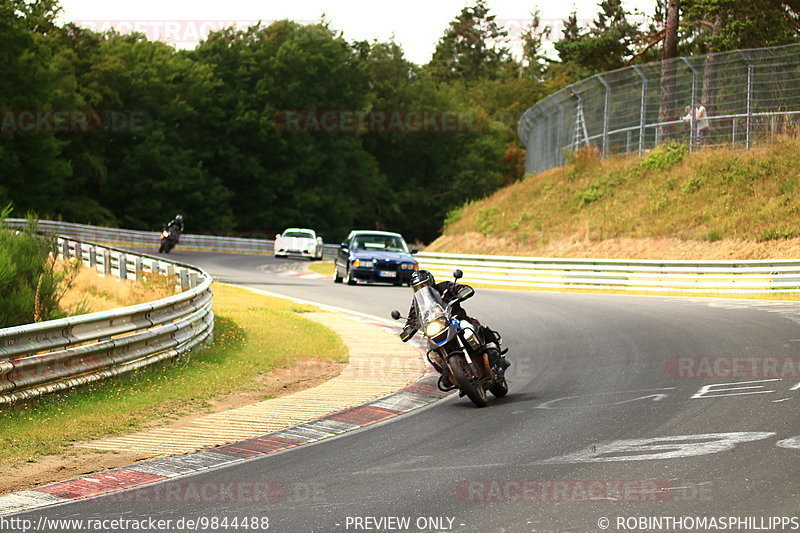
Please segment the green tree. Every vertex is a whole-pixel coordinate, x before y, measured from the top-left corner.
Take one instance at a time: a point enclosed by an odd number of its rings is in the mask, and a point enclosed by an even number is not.
[[[0,183],[0,203],[12,201],[22,210],[37,209],[44,213],[57,212],[57,202],[63,195],[66,183],[71,174],[70,165],[60,157],[65,143],[57,138],[50,118],[57,102],[58,77],[50,66],[51,54],[44,41],[46,37],[41,31],[48,29],[56,13],[51,2],[24,2],[20,0],[1,0],[0,5],[0,62],[3,71],[0,78],[0,165],[2,176]]]
[[[574,11],[566,21],[562,39],[553,44],[562,63],[573,65],[581,77],[616,69],[625,66],[634,54],[634,44],[642,35],[639,26],[628,21],[629,12],[625,11],[620,0],[604,0],[597,5],[600,9],[592,27],[582,30],[578,25]]]
[[[489,78],[494,79],[508,74],[509,69],[513,68],[513,63],[508,46],[508,32],[499,26],[484,0],[476,0],[474,5],[464,7],[456,18],[450,24],[448,29],[438,43],[428,68],[436,80],[460,80],[470,82],[478,79]]]
[[[213,33],[191,56],[211,68],[222,84],[216,89],[213,107],[205,116],[206,127],[215,129],[217,135],[205,139],[209,167],[234,195],[232,201],[236,207],[237,229],[249,231],[279,231],[290,225],[308,225],[323,231],[327,236],[342,236],[355,225],[374,225],[385,183],[372,156],[364,150],[360,132],[315,129],[314,124],[286,121],[288,114],[316,117],[325,112],[357,112],[367,109],[369,83],[357,50],[325,24],[303,25],[288,21],[280,21],[266,27],[257,26],[242,30],[229,29]]]
[[[530,77],[536,78],[541,80],[545,71],[547,62],[543,52],[543,42],[548,39],[553,29],[549,25],[542,26],[540,10],[536,9],[531,14],[531,21],[521,34],[522,44],[522,61],[520,67],[520,75]]]

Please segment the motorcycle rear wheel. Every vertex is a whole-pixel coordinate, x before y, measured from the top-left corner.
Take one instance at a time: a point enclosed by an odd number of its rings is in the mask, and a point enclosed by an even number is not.
[[[460,388],[477,407],[485,407],[488,403],[486,392],[481,386],[477,385],[470,376],[466,360],[457,356],[451,359],[451,366],[453,374]]]

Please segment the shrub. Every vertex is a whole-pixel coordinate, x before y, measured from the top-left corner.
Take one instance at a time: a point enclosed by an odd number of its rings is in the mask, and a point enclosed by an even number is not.
[[[10,205],[0,211],[0,328],[48,320],[62,316],[58,303],[71,278],[77,274],[80,263],[70,264],[60,270],[56,268],[55,256],[49,253],[53,246],[53,240],[37,235],[35,221],[30,216],[28,225],[23,231],[10,229],[4,220],[12,213]]]
[[[688,154],[688,148],[684,143],[670,142],[659,146],[647,155],[640,163],[642,168],[654,170],[665,170],[680,162]]]
[[[495,218],[499,211],[497,207],[491,207],[480,210],[476,217],[475,222],[477,228],[481,233],[490,234],[494,229]]]
[[[793,229],[786,227],[781,227],[779,228],[771,228],[763,231],[759,236],[757,240],[761,242],[772,240],[776,240],[787,239],[795,237],[795,232]]]

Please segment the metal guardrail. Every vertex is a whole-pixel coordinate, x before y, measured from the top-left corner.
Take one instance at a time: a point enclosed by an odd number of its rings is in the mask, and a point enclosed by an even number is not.
[[[92,242],[150,248],[157,249],[160,241],[160,232],[154,232],[120,229],[56,221],[40,220],[38,225],[41,232],[59,235],[65,235]],[[187,234],[181,234],[179,247],[194,250],[223,252],[273,254],[274,240],[265,239]],[[338,249],[338,245],[326,244],[323,248],[323,259],[333,259]],[[25,227],[27,223],[26,219],[10,218],[5,221],[11,227]]]
[[[38,220],[39,231],[50,234],[70,236],[75,238],[92,242],[157,249],[160,241],[160,232],[153,232],[121,229],[56,221]],[[179,248],[206,251],[244,253],[273,254],[274,240],[265,239],[187,234],[181,234]],[[323,259],[333,259],[338,249],[338,245],[326,244],[323,248]],[[23,228],[27,225],[26,219],[8,218],[5,222],[11,227]]]
[[[430,253],[423,252],[417,255],[420,265],[438,276],[448,279],[455,268],[465,270],[465,280],[489,285],[568,289],[608,289],[629,291],[704,293],[739,293],[800,292],[800,260],[704,261],[618,260],[538,258],[525,257]]]
[[[40,220],[38,223],[39,231],[52,234],[69,236],[79,239],[99,243],[109,243],[139,247],[151,247],[157,250],[160,240],[160,232],[128,230],[56,221]],[[258,253],[272,253],[273,240],[220,236],[213,236],[190,234],[182,234],[180,238],[180,247],[211,251]],[[10,218],[5,221],[12,227],[24,227],[28,222],[24,219]]]
[[[134,370],[187,352],[198,345],[210,343],[213,335],[214,316],[212,308],[211,276],[202,269],[146,255],[133,253],[62,237],[58,237],[58,253],[65,259],[77,259],[104,275],[139,280],[144,276],[154,273],[175,277],[180,293],[154,302],[61,319],[0,329],[0,405],[88,383]]]
[[[549,288],[588,289],[604,288],[627,291],[706,293],[739,293],[800,292],[800,260],[703,261],[622,260],[538,258],[510,256],[486,256],[421,252],[416,256],[423,267],[440,276],[449,277],[455,267],[463,269],[470,280],[489,285]],[[85,235],[103,233],[106,241],[113,238],[121,242],[133,242],[137,235],[146,234],[149,240],[142,245],[155,247],[159,234],[56,222],[41,221],[42,230],[71,228],[74,233]],[[245,251],[240,243],[225,244],[225,237],[212,237],[208,245],[219,251]],[[271,250],[273,241],[247,238],[258,251]],[[324,247],[326,259],[335,256],[339,246],[329,244]],[[14,219],[15,223],[25,223],[21,220]]]

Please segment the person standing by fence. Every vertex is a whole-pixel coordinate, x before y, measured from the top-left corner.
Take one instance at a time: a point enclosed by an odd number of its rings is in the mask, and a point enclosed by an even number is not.
[[[696,142],[698,146],[705,144],[707,144],[710,131],[710,122],[707,115],[707,111],[700,100],[697,100],[694,115],[697,124],[696,131]],[[680,119],[692,122],[692,118],[691,106],[686,106],[685,110],[687,114]]]

